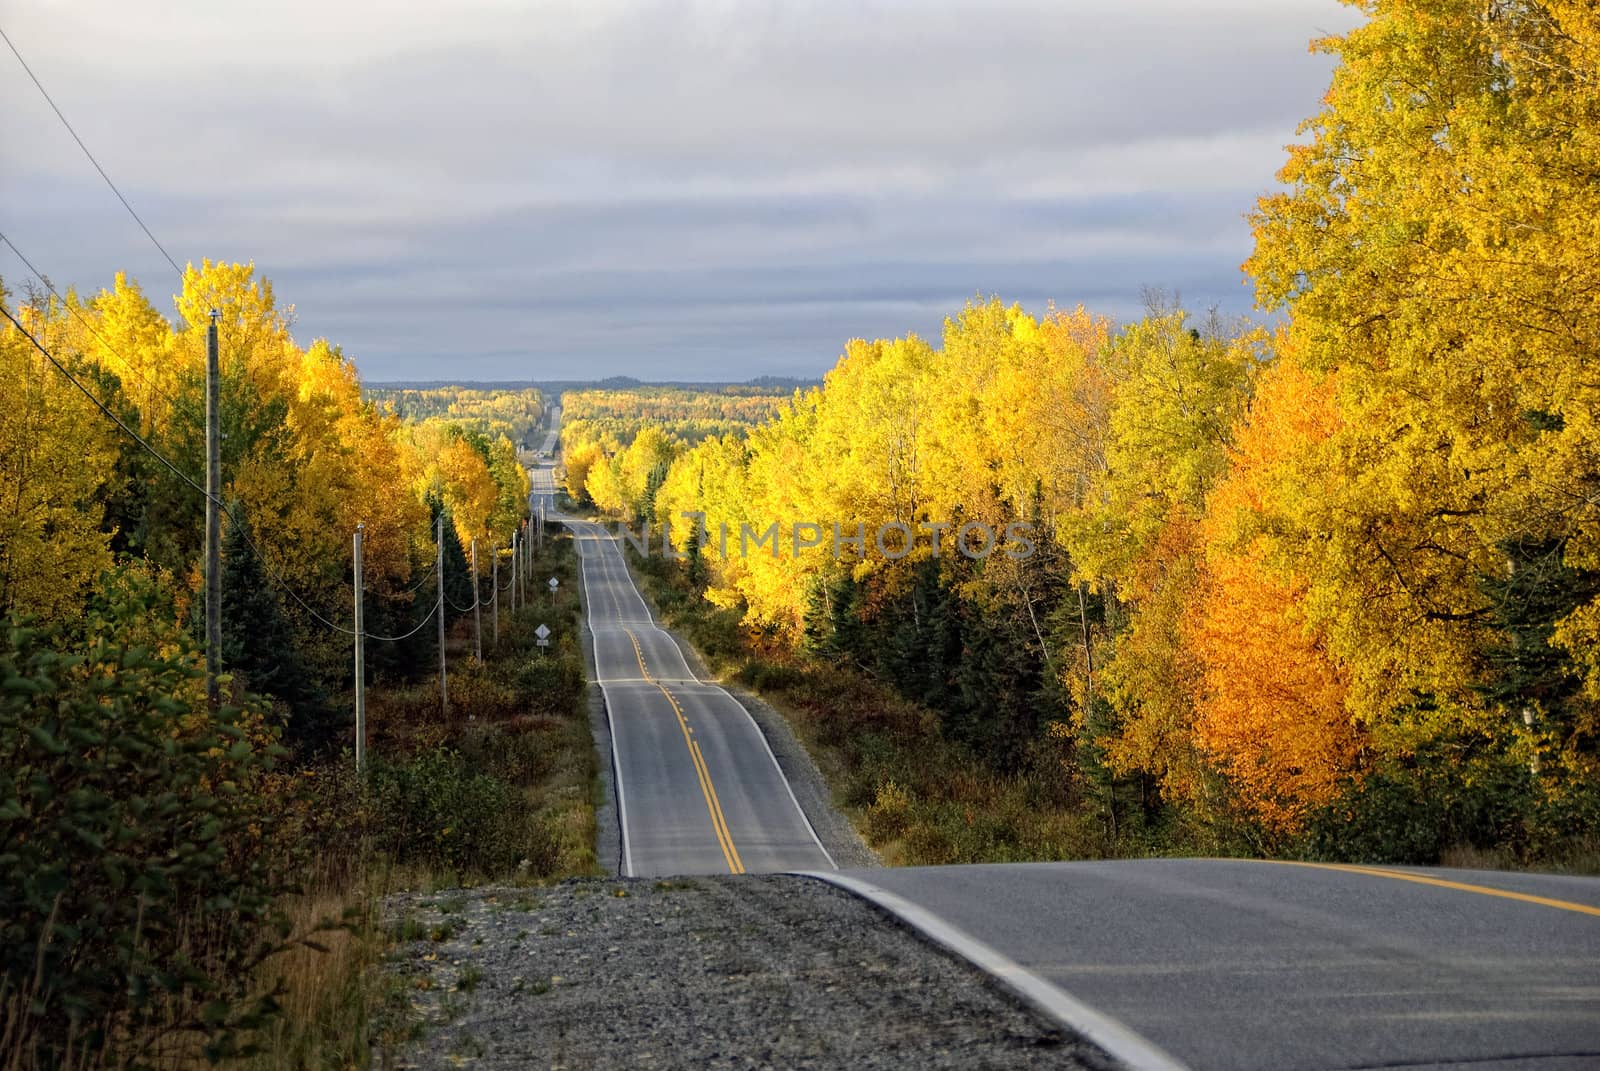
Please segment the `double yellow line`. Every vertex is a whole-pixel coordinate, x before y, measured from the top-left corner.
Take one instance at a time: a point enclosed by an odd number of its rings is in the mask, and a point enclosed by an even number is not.
[[[663,684],[652,677],[646,665],[638,639],[631,630],[624,629],[632,644],[644,679],[657,687],[668,700],[678,720],[707,805],[713,829],[731,873],[745,873],[745,869],[735,846],[709,772],[703,753],[694,737],[683,711],[677,700]]]

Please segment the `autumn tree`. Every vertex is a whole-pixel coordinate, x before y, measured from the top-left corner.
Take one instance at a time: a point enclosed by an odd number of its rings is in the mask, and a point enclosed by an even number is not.
[[[1496,604],[1532,556],[1581,573],[1600,564],[1600,446],[1595,421],[1600,389],[1589,372],[1600,355],[1600,323],[1592,304],[1600,274],[1591,252],[1600,240],[1600,82],[1600,27],[1587,3],[1505,1],[1476,6],[1402,0],[1374,8],[1366,25],[1319,45],[1340,59],[1323,111],[1310,121],[1281,176],[1289,191],[1263,199],[1254,217],[1258,242],[1250,264],[1262,303],[1290,311],[1292,337],[1310,369],[1338,372],[1341,425],[1325,446],[1334,479],[1307,562],[1307,611],[1350,676],[1350,713],[1372,729],[1381,751],[1398,759],[1443,747],[1457,765],[1513,759],[1526,705],[1550,732],[1551,757],[1576,771],[1595,755],[1593,703],[1600,699],[1600,608],[1592,598],[1546,601],[1543,623],[1510,620]],[[1583,682],[1585,700],[1545,711],[1536,696],[1500,696],[1492,686],[1493,652],[1515,635],[1547,637]]]

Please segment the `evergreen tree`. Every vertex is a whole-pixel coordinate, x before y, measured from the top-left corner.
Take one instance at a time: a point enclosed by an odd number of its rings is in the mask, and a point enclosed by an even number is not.
[[[223,545],[222,663],[226,670],[239,676],[247,690],[272,696],[289,710],[285,743],[316,751],[330,744],[343,727],[337,723],[326,694],[296,644],[294,627],[284,612],[277,590],[249,544],[249,524],[237,505],[231,511],[236,520],[228,526]]]
[[[1597,748],[1592,707],[1582,696],[1582,675],[1568,650],[1552,643],[1558,621],[1600,596],[1600,572],[1573,568],[1566,561],[1566,540],[1550,537],[1541,539],[1509,539],[1499,545],[1509,565],[1507,575],[1484,580],[1482,587],[1492,606],[1491,614],[1499,639],[1487,646],[1484,657],[1491,671],[1483,690],[1485,697],[1520,723],[1526,710],[1539,727],[1575,750],[1593,753]]]

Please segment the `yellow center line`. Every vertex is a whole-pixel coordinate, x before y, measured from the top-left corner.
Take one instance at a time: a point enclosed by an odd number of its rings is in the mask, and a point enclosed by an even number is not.
[[[645,681],[654,684],[668,700],[678,720],[707,805],[714,833],[732,874],[745,873],[745,869],[735,846],[702,752],[692,735],[692,730],[677,700],[664,685],[652,677],[643,658],[642,649],[635,634],[630,629],[624,629],[632,644]]]
[[[1355,873],[1387,878],[1522,902],[1599,917],[1600,907],[1479,885],[1384,868],[1346,864],[1317,863],[1292,860],[1262,860],[1266,862]]]

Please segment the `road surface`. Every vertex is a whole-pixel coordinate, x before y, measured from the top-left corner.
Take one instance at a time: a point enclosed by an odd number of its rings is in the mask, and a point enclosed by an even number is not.
[[[955,934],[975,939],[1015,964],[989,965],[1003,976],[1019,967],[1149,1044],[1142,1066],[1161,1067],[1160,1052],[1197,1071],[1386,1068],[1558,1071],[1600,1068],[1600,879],[1462,870],[1334,867],[1238,860],[1137,860],[1129,861],[889,869],[849,872],[842,877],[898,896]]]
[[[583,589],[597,672],[610,722],[624,876],[771,872],[834,867],[832,861],[799,806],[763,735],[745,709],[720,686],[697,678],[673,638],[657,626],[633,582],[616,539],[598,524],[566,518],[562,521],[574,535],[582,562]],[[542,465],[531,472],[536,513],[541,496],[553,516],[551,469]]]

